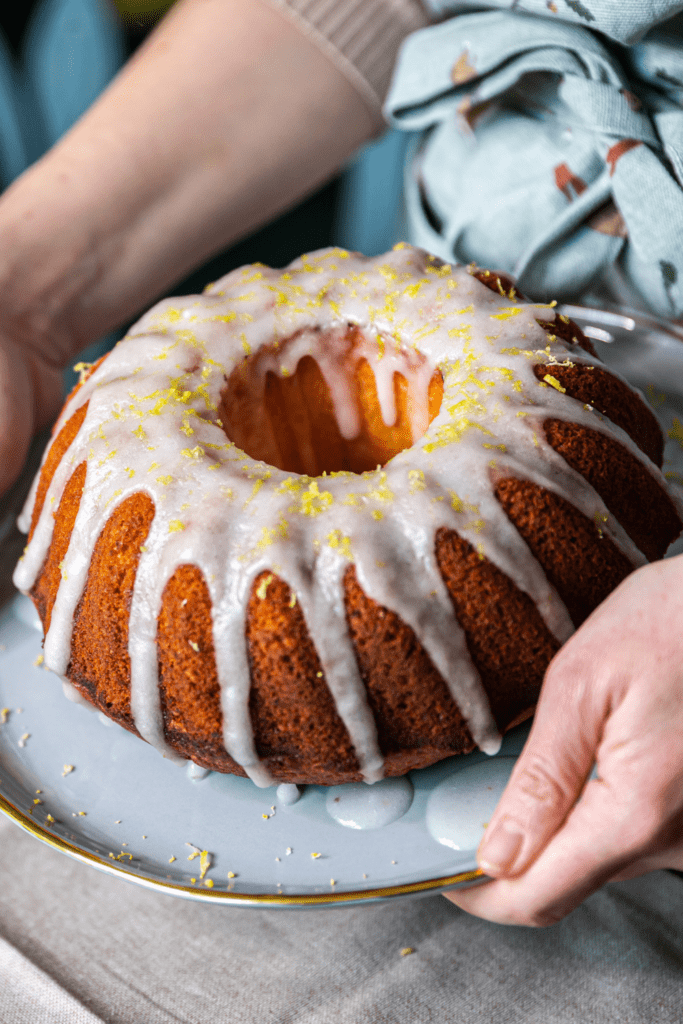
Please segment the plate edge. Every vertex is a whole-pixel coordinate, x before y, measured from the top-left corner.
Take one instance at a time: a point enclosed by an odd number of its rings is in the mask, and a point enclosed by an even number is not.
[[[403,896],[423,894],[485,880],[484,872],[479,868],[455,874],[408,883],[371,889],[314,894],[287,895],[283,894],[249,894],[195,887],[150,878],[137,874],[124,866],[112,863],[49,832],[0,794],[0,811],[27,833],[54,849],[74,859],[146,888],[183,898],[223,905],[232,904],[243,906],[309,908],[377,901]]]

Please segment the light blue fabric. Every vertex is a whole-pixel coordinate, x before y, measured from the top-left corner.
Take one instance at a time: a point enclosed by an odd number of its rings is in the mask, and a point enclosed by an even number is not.
[[[405,184],[410,238],[447,260],[472,261],[516,274],[521,289],[532,296],[577,299],[618,265],[633,294],[663,316],[683,316],[683,19],[676,16],[629,49],[607,42],[596,33],[558,18],[544,4],[544,18],[499,9],[460,14],[411,35],[403,44],[386,107],[387,118],[398,128],[414,133]],[[648,2],[620,4],[591,2],[592,26],[619,38],[634,38],[648,25],[681,8],[683,3]],[[468,4],[435,5],[460,10]]]
[[[682,0],[421,0],[436,18],[485,9],[501,9],[569,22],[596,30],[621,43],[632,44],[637,41],[653,26],[671,17],[683,8]]]

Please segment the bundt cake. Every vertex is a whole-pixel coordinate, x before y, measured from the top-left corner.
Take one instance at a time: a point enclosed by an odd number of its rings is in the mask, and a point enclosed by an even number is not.
[[[281,272],[258,264],[233,271],[197,296],[165,300],[153,307],[84,379],[67,400],[21,519],[30,536],[14,582],[33,597],[45,627],[45,663],[106,715],[172,757],[252,778],[259,785],[281,782],[334,784],[399,774],[478,747],[495,753],[502,732],[531,715],[549,659],[580,623],[634,567],[662,556],[682,525],[660,470],[663,444],[657,421],[636,391],[602,366],[579,328],[549,305],[523,302],[511,281],[496,273],[448,265],[418,249],[403,245],[372,260],[334,248],[302,257]]]

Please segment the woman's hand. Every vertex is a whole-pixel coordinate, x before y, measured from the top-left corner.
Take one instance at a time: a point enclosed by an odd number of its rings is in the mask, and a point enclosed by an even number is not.
[[[0,335],[0,496],[4,493],[20,473],[33,434],[49,424],[57,415],[63,399],[63,382],[61,369],[53,365],[30,347],[20,344]]]
[[[645,567],[632,574],[592,615],[553,660],[547,672],[532,730],[478,851],[479,865],[495,881],[446,895],[462,909],[494,922],[541,926],[556,923],[608,880],[622,880],[661,868],[683,868],[683,555]],[[595,763],[598,777],[588,778]]]

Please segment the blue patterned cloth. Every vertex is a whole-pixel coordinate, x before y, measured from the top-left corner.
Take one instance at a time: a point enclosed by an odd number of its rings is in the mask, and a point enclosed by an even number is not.
[[[411,240],[449,261],[474,262],[515,273],[522,291],[534,297],[576,300],[603,281],[621,279],[629,293],[663,316],[683,317],[683,15],[683,3],[670,0],[527,0],[523,3],[494,2],[470,4],[463,0],[430,0],[435,12],[447,18],[408,37],[400,54],[385,111],[389,122],[414,134],[406,179],[406,203]]]

